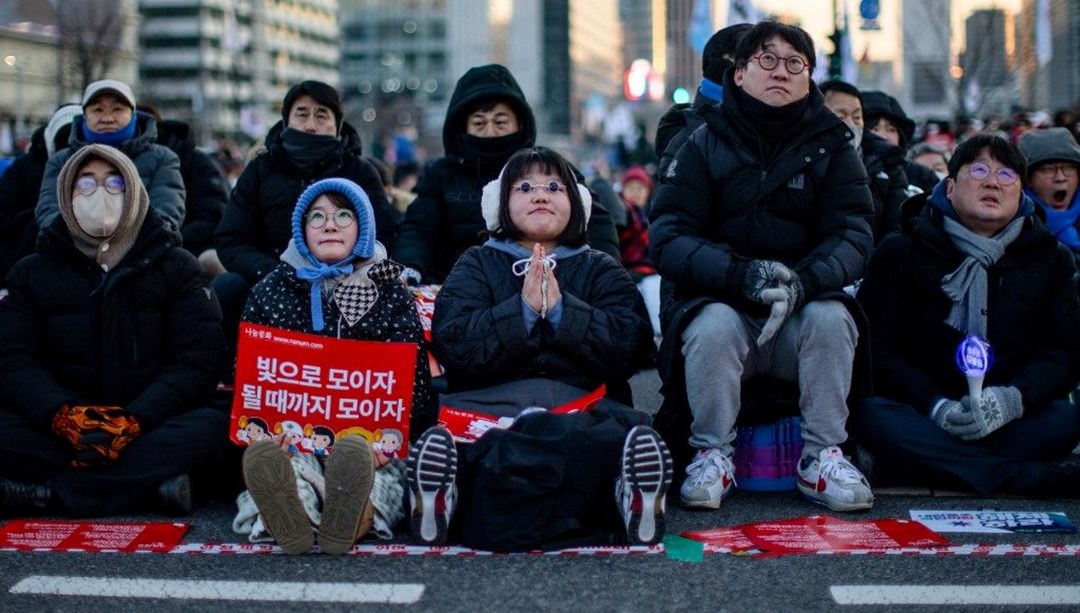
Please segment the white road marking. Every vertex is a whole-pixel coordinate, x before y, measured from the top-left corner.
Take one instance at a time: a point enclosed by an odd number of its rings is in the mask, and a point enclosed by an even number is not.
[[[323,583],[232,581],[134,579],[101,577],[30,576],[16,583],[9,591],[14,594],[34,594],[99,597],[211,600],[234,600],[257,601],[407,604],[417,603],[426,588],[423,584]]]
[[[835,603],[842,605],[1074,605],[1080,604],[1080,586],[1074,585],[966,585],[840,585],[829,588]]]

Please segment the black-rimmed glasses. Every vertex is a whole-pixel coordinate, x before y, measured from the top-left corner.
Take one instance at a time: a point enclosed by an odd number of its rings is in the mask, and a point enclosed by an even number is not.
[[[782,60],[787,72],[792,75],[798,75],[807,69],[809,65],[802,57],[798,56],[780,57],[771,52],[764,52],[751,58],[765,71],[772,71]]]

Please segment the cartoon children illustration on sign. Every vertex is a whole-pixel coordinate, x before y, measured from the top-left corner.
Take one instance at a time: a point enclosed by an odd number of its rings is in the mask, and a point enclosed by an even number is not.
[[[313,426],[307,425],[305,431],[313,454],[317,456],[326,456],[331,452],[335,441],[335,436],[333,432],[329,427],[322,425]]]
[[[403,435],[401,431],[393,428],[386,428],[379,431],[376,436],[376,439],[372,446],[375,451],[376,461],[380,466],[385,464],[398,457],[398,452],[401,448],[403,443]]]
[[[259,440],[270,438],[269,425],[261,418],[255,417],[241,416],[238,422],[239,428],[236,435],[237,439],[244,441],[249,445]]]

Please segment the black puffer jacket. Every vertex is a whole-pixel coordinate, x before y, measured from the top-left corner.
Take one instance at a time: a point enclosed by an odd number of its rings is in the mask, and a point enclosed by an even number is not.
[[[876,394],[890,396],[928,414],[935,397],[958,399],[967,394],[966,380],[956,367],[954,355],[964,335],[945,323],[953,304],[941,290],[942,277],[956,270],[964,258],[945,233],[942,208],[926,203],[930,194],[920,194],[905,203],[901,232],[885,240],[875,251],[857,297],[868,317]],[[1021,392],[1026,410],[1037,410],[1053,400],[1066,397],[1080,376],[1077,348],[1080,344],[1080,311],[1073,279],[1074,267],[1072,256],[1034,216],[1029,216],[1018,238],[1006,248],[1004,256],[988,270],[987,336],[996,356],[983,385],[1016,386]]]
[[[631,375],[650,364],[654,349],[651,327],[643,301],[627,272],[611,256],[592,249],[559,260],[554,272],[562,294],[563,313],[560,327],[556,332],[545,319],[537,322],[531,333],[527,333],[522,313],[522,278],[514,275],[511,269],[516,257],[487,246],[470,248],[459,260],[437,296],[432,331],[436,354],[445,368],[452,391],[480,388],[518,379],[545,377],[590,390],[606,382],[609,397],[632,407],[628,380]]]
[[[316,172],[304,174],[290,161],[280,138],[285,125],[280,121],[269,132],[265,141],[267,149],[248,165],[238,179],[215,235],[219,258],[228,271],[241,274],[252,286],[275,268],[291,237],[291,218],[298,198],[309,185],[321,179],[333,177],[346,178],[358,184],[368,195],[375,213],[377,239],[389,249],[397,231],[399,214],[387,200],[377,170],[362,157],[360,137],[348,123],[343,123],[341,129],[341,145],[335,154],[328,157]]]
[[[283,262],[253,288],[248,298],[242,320],[256,324],[350,340],[416,343],[419,347],[415,375],[410,435],[414,439],[435,422],[437,412],[431,387],[431,378],[427,356],[427,347],[412,295],[397,279],[401,266],[385,260],[374,265],[383,270],[393,269],[394,275],[370,275],[378,278],[379,298],[365,315],[354,325],[350,325],[341,313],[332,297],[323,300],[322,305],[325,328],[320,332],[314,332],[311,314],[311,283],[298,278],[296,269],[291,265]],[[368,274],[366,270],[360,270],[353,274]]]
[[[685,103],[673,105],[660,119],[656,130],[655,149],[658,159],[657,169],[655,175],[658,182],[663,181],[667,170],[681,146],[685,143],[696,128],[704,123],[702,112],[705,107],[717,103],[698,91],[692,103]]]
[[[43,175],[48,156],[44,135],[44,127],[40,127],[32,133],[30,150],[16,159],[0,177],[0,285],[13,264],[33,251],[38,229],[34,216]]]
[[[483,242],[487,235],[480,204],[482,188],[496,178],[510,156],[518,150],[533,147],[536,139],[536,124],[532,111],[516,81],[505,67],[496,64],[470,69],[458,82],[450,101],[443,129],[444,156],[428,164],[417,188],[418,196],[408,208],[393,250],[393,259],[420,272],[427,283],[441,283],[464,251]],[[466,129],[466,118],[478,103],[495,100],[507,102],[514,110],[520,126],[519,138],[499,137],[511,141],[506,150],[481,157],[466,151],[461,142]],[[588,227],[590,245],[619,259],[619,247],[615,226],[609,213],[595,198]],[[579,181],[584,177],[578,172]]]
[[[870,190],[873,198],[874,212],[873,228],[875,244],[879,243],[888,234],[898,229],[901,205],[907,197],[908,180],[904,168],[905,164],[904,151],[901,147],[892,144],[874,133],[865,131],[861,146],[862,159],[867,172]]]
[[[204,282],[204,272],[193,256],[178,247],[181,238],[150,209],[135,243],[121,263],[108,274],[76,249],[61,217],[41,233],[39,251],[15,264],[8,277],[9,294],[0,301],[0,392],[5,400],[3,409],[15,412],[40,429],[48,430],[53,415],[63,404],[118,405],[134,413],[144,431],[156,428],[169,418],[206,405],[225,367],[226,351],[217,298]]]
[[[749,301],[742,293],[747,269],[752,258],[782,261],[800,276],[807,301],[840,290],[862,276],[873,241],[870,225],[873,210],[864,167],[848,141],[851,131],[824,106],[820,91],[811,83],[810,101],[802,118],[770,162],[760,158],[758,142],[748,142],[747,131],[754,131],[731,95],[720,106],[703,110],[707,129],[698,129],[679,151],[657,193],[651,209],[650,242],[653,262],[664,279],[674,284],[674,298],[681,303],[703,298],[728,303],[737,309],[764,316],[767,308]],[[725,90],[735,87],[728,72]]]
[[[189,125],[179,121],[165,120],[158,124],[158,134],[157,143],[166,146],[179,157],[180,168],[186,191],[186,215],[181,231],[185,249],[197,256],[204,251],[214,247],[213,234],[219,223],[228,200],[229,189],[227,180],[220,166],[207,154],[196,147]]]

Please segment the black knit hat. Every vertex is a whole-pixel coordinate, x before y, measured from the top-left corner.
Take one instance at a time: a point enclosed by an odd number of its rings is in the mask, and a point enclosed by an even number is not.
[[[883,117],[887,119],[897,127],[900,135],[900,146],[906,149],[912,141],[916,125],[914,121],[908,117],[898,101],[892,96],[880,91],[864,91],[862,95],[864,120],[868,130],[876,125],[879,119]]]
[[[318,103],[330,109],[334,115],[339,132],[344,118],[344,114],[340,94],[335,88],[323,82],[311,80],[307,80],[292,86],[286,94],[283,100],[281,113],[283,121],[287,125],[291,109],[297,99],[304,95],[308,95]]]
[[[725,54],[734,56],[735,50],[743,35],[753,27],[749,22],[726,27],[716,32],[707,42],[703,50],[702,61],[702,72],[704,77],[716,83],[722,83],[724,72],[733,65],[732,61],[724,58]]]

